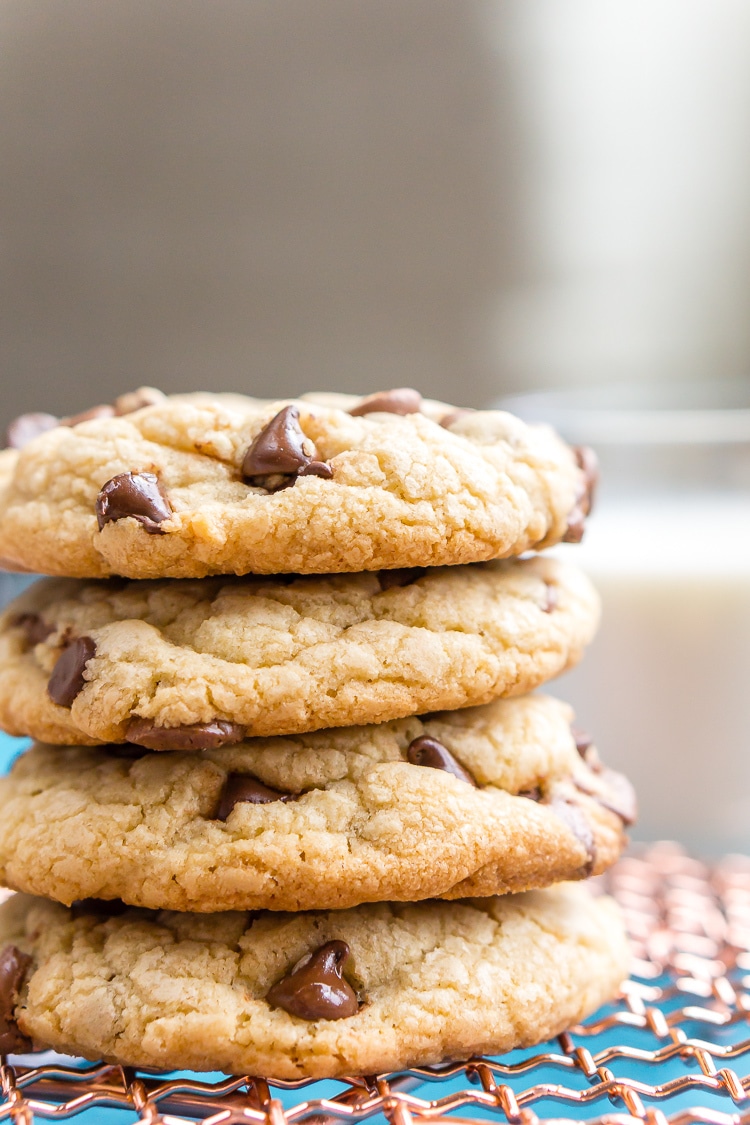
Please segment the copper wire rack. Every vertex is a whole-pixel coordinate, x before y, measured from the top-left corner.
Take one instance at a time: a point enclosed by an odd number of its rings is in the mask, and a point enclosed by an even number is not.
[[[394,1074],[322,1083],[285,1083],[245,1076],[160,1074],[45,1055],[13,1058],[2,1067],[0,1120],[25,1125],[41,1120],[80,1117],[84,1125],[124,1125],[133,1121],[159,1125],[183,1125],[200,1120],[207,1125],[289,1125],[304,1121],[324,1125],[377,1118],[399,1125],[496,1118],[515,1125],[582,1120],[612,1123],[750,1125],[750,857],[729,856],[709,868],[673,844],[659,844],[638,850],[621,861],[602,882],[624,907],[635,955],[633,974],[614,1003],[550,1043],[497,1058],[481,1058]]]

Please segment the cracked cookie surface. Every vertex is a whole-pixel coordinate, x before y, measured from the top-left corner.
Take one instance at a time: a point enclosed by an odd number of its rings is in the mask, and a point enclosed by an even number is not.
[[[6,568],[80,577],[201,577],[213,574],[354,572],[396,567],[449,565],[518,555],[582,533],[590,483],[584,463],[547,427],[529,426],[505,412],[460,410],[423,399],[414,413],[358,412],[364,400],[344,395],[310,395],[294,401],[296,437],[278,462],[288,475],[268,475],[275,459],[249,454],[262,432],[291,402],[270,403],[237,395],[198,394],[158,399],[141,409],[59,425],[40,434],[21,449],[0,453],[0,556]],[[157,520],[150,519],[150,502],[156,503]]]
[[[501,696],[522,695],[575,663],[596,629],[599,601],[589,581],[579,570],[550,557],[403,573],[405,585],[391,586],[392,573],[277,579],[247,578],[149,582],[48,580],[36,584],[10,605],[0,619],[0,725],[9,732],[53,743],[80,744],[132,741],[156,749],[194,749],[240,741],[244,736],[299,733],[323,728],[380,722],[409,715],[481,704]]]
[[[116,917],[81,907],[75,910],[20,894],[0,906],[0,947],[10,943],[33,958],[13,1013],[21,1032],[42,1046],[94,1059],[162,1069],[218,1070],[286,1079],[380,1073],[480,1054],[494,1054],[549,1039],[611,999],[629,968],[629,955],[619,911],[610,898],[592,898],[581,885],[562,885],[542,891],[452,903],[376,904],[331,913],[198,915],[128,910]],[[308,1020],[269,1003],[269,992],[304,958],[328,942],[345,942],[349,950],[351,982],[358,999],[358,1009],[347,1018]]]
[[[548,697],[533,695],[427,718],[409,718],[375,726],[339,729],[290,738],[260,739],[204,753],[148,753],[130,759],[119,749],[36,746],[17,759],[9,776],[0,779],[0,880],[15,888],[68,903],[85,898],[118,899],[142,907],[207,912],[236,909],[304,910],[346,908],[363,902],[508,893],[602,872],[618,857],[625,841],[623,825],[634,817],[634,800],[625,779],[601,768],[591,746],[583,759],[572,730],[570,707]],[[442,747],[467,777],[410,760],[425,745]]]

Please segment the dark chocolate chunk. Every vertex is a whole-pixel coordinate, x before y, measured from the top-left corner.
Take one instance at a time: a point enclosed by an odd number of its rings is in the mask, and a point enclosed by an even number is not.
[[[355,991],[342,974],[351,950],[346,942],[334,939],[322,945],[288,975],[274,985],[269,991],[266,998],[271,1006],[281,1008],[293,1015],[309,1021],[322,1019],[331,1020],[347,1018],[356,1014],[359,1006]]]
[[[284,408],[257,434],[244,457],[242,467],[243,476],[251,480],[260,479],[270,476],[294,476],[316,460],[314,443],[306,437],[299,425],[299,408],[290,405]]]
[[[416,567],[411,568],[401,568],[382,570],[377,573],[377,577],[382,591],[397,587],[404,587],[412,584],[420,579],[426,572],[426,568]]]
[[[549,803],[550,809],[563,820],[585,849],[587,856],[587,861],[583,869],[583,876],[590,875],[595,865],[597,852],[593,832],[589,823],[579,806],[571,800],[561,797],[554,797]]]
[[[20,990],[32,963],[32,958],[13,945],[7,945],[0,954],[0,1053],[5,1054],[26,1052],[32,1048],[31,1041],[22,1034],[15,1018],[15,1010]]]
[[[58,658],[48,682],[47,693],[54,703],[69,708],[85,685],[84,671],[87,664],[96,654],[96,643],[90,636],[84,636],[73,641],[66,647]]]
[[[126,472],[115,476],[105,483],[96,500],[96,512],[100,531],[108,523],[129,517],[135,518],[149,534],[165,534],[159,525],[172,516],[172,509],[168,499],[157,477],[150,472]]]
[[[130,720],[126,732],[126,737],[128,741],[155,751],[183,751],[206,750],[239,743],[245,736],[245,728],[241,725],[227,721],[219,720],[189,725],[170,727],[159,726],[149,719],[136,717]]]
[[[115,400],[114,411],[117,416],[123,416],[163,401],[166,397],[161,391],[150,387],[142,387],[132,392],[128,392],[120,396]]]
[[[441,427],[450,430],[452,426],[457,420],[466,415],[475,412],[469,408],[457,408],[442,416],[439,423]]]
[[[412,741],[407,748],[407,757],[409,762],[413,764],[442,770],[471,785],[476,786],[475,780],[456,760],[446,747],[437,740],[428,736],[420,736]]]
[[[581,778],[575,778],[575,784],[578,789],[593,797],[600,804],[616,815],[622,820],[624,825],[631,825],[637,820],[637,800],[634,788],[626,777],[615,771],[600,768],[599,773],[593,784],[589,785]]]
[[[333,471],[331,467],[328,463],[317,460],[313,460],[308,464],[299,469],[297,476],[318,476],[324,479],[333,479]]]
[[[50,414],[39,412],[22,414],[10,423],[6,432],[6,446],[19,450],[39,435],[61,424],[58,418]]]
[[[582,540],[585,528],[586,518],[589,514],[593,506],[594,496],[599,477],[598,460],[593,450],[588,447],[581,446],[574,449],[576,461],[583,474],[583,480],[575,499],[574,505],[568,518],[568,526],[563,538],[564,542],[578,543]]]
[[[253,776],[239,773],[230,773],[227,777],[214,819],[225,821],[237,803],[265,804],[280,801],[289,801],[294,794],[273,789],[265,785]]]
[[[398,388],[392,390],[373,394],[363,399],[348,412],[353,416],[361,416],[371,413],[380,412],[396,414],[402,416],[421,412],[423,398],[420,393],[412,388]]]
[[[52,634],[56,631],[54,626],[48,624],[36,613],[22,613],[11,619],[10,624],[14,627],[21,628],[25,634],[27,642],[31,646],[42,643]]]
[[[593,739],[587,732],[575,727],[571,727],[571,732],[573,736],[577,750],[580,756],[586,761],[587,752],[593,744]]]
[[[106,404],[99,404],[84,411],[62,419],[62,424],[66,426],[71,427],[84,422],[100,418],[107,418],[115,415],[115,409],[112,405]]]

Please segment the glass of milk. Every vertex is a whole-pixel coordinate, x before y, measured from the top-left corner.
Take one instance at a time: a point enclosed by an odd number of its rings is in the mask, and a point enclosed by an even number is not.
[[[601,460],[602,482],[582,545],[557,548],[559,554],[581,565],[594,580],[604,600],[601,631],[581,665],[552,688],[576,707],[579,725],[593,735],[606,763],[628,774],[638,790],[641,813],[634,835],[639,839],[675,838],[708,855],[729,850],[750,851],[750,382],[670,384],[513,397],[499,404],[529,419],[548,421],[573,443],[593,445]]]

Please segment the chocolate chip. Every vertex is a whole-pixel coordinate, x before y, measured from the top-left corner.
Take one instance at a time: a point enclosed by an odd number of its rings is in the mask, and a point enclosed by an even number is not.
[[[382,570],[377,573],[377,577],[382,591],[397,587],[404,587],[412,584],[420,579],[426,572],[426,568],[415,567],[413,568],[401,568],[386,570]]]
[[[12,618],[10,622],[10,626],[22,629],[29,645],[34,646],[45,641],[48,637],[56,631],[54,626],[48,624],[36,613],[24,613]]]
[[[100,531],[108,523],[129,517],[135,518],[149,534],[165,534],[159,525],[172,516],[172,509],[168,499],[157,477],[150,472],[126,472],[115,476],[105,483],[96,500],[96,512]]]
[[[469,408],[457,408],[447,413],[440,418],[439,425],[443,428],[450,429],[455,422],[466,415],[476,412]]]
[[[373,394],[363,399],[348,412],[352,416],[360,416],[377,412],[397,414],[403,416],[421,412],[423,399],[419,392],[411,388],[398,388],[392,390]]]
[[[315,475],[331,479],[332,471],[329,465],[318,459],[314,444],[303,432],[300,426],[298,408],[290,405],[284,408],[258,433],[244,456],[242,467],[242,475],[252,483],[276,491],[293,483],[298,475]]]
[[[544,601],[541,607],[543,612],[550,613],[557,608],[559,601],[559,596],[557,587],[553,583],[545,582],[545,596]]]
[[[588,447],[581,446],[574,449],[574,453],[577,465],[583,474],[583,480],[576,495],[575,502],[568,518],[568,526],[563,538],[564,542],[578,543],[582,540],[585,528],[586,518],[589,514],[593,506],[594,496],[599,477],[598,460],[593,450]]]
[[[109,404],[97,405],[77,414],[62,419],[61,424],[70,427],[77,425],[84,422],[100,418],[108,418],[115,415],[115,408]]]
[[[311,1021],[320,1019],[333,1020],[351,1017],[357,1013],[359,1005],[355,991],[343,975],[343,970],[350,956],[350,949],[346,942],[339,940],[326,942],[268,991],[266,999],[271,1006],[278,1007],[299,1018]]]
[[[298,471],[297,476],[307,476],[311,475],[318,476],[324,479],[332,479],[333,475],[333,471],[330,465],[325,462],[317,460],[313,460],[309,464],[304,466]]]
[[[585,849],[587,856],[587,861],[583,869],[583,873],[586,877],[591,874],[595,866],[597,851],[593,833],[589,823],[579,806],[569,799],[561,797],[554,797],[549,803],[550,808],[559,818],[563,820]]]
[[[230,773],[227,777],[218,806],[213,818],[218,820],[225,821],[237,803],[265,804],[280,801],[289,801],[295,794],[276,790],[266,786],[256,778],[252,776],[238,773]]]
[[[635,790],[627,778],[616,772],[605,768],[600,775],[605,787],[604,791],[596,795],[600,803],[618,816],[625,825],[632,825],[637,820],[637,799]]]
[[[15,1008],[18,1001],[18,995],[32,963],[32,958],[13,945],[7,945],[0,954],[0,1054],[26,1052],[32,1048],[31,1041],[22,1034],[15,1018]]]
[[[24,414],[18,417],[9,424],[6,433],[6,446],[20,450],[37,436],[61,424],[57,417],[46,413],[37,412]]]
[[[134,391],[126,393],[115,399],[114,411],[117,416],[123,416],[165,400],[166,396],[159,390],[149,387],[141,387]]]
[[[299,424],[299,410],[293,406],[287,406],[274,416],[254,439],[243,460],[243,475],[253,477],[273,474],[295,474],[312,460],[310,446]]]
[[[245,728],[238,724],[221,720],[213,720],[209,722],[170,727],[159,726],[150,719],[136,717],[130,720],[126,732],[126,737],[129,742],[157,751],[186,751],[215,749],[227,745],[233,745],[242,741],[245,736]]]
[[[90,636],[84,636],[73,641],[66,647],[58,658],[48,682],[47,692],[52,701],[60,706],[69,708],[85,685],[84,671],[87,664],[96,654],[96,643]]]
[[[620,818],[625,826],[633,825],[637,818],[637,800],[634,788],[625,776],[608,769],[601,769],[595,784],[587,785],[583,778],[575,778],[575,784],[578,789],[593,797],[600,804]]]
[[[420,736],[412,741],[407,748],[407,757],[409,762],[413,764],[442,770],[471,785],[476,786],[475,780],[456,760],[446,747],[437,740],[428,736]]]
[[[593,744],[593,739],[587,732],[575,727],[571,727],[571,733],[574,739],[577,750],[582,759],[586,760],[587,752]]]

